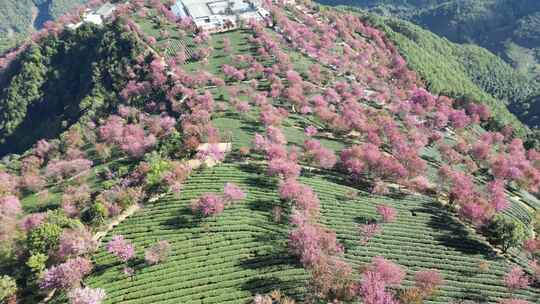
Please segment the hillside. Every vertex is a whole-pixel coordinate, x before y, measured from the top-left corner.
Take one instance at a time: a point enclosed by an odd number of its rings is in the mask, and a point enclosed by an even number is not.
[[[524,122],[531,127],[538,127],[538,94],[539,90],[537,78],[538,60],[535,56],[537,45],[535,35],[534,24],[537,12],[540,8],[537,1],[509,1],[503,0],[465,1],[344,1],[322,0],[321,3],[332,5],[348,5],[364,8],[381,15],[403,18],[455,43],[463,44],[450,47],[455,50],[448,53],[448,47],[443,55],[453,58],[462,65],[472,81],[478,86],[492,96],[510,104],[512,111]],[[407,31],[417,32],[422,31],[412,26],[400,21],[400,30],[395,30],[407,36]],[[473,44],[485,48],[498,56],[499,58],[479,48],[473,47],[467,44]],[[473,49],[478,60],[471,61],[467,60]],[[437,45],[449,43],[436,38]],[[434,36],[424,32],[421,37]],[[487,68],[480,62],[490,63]],[[511,70],[510,64],[516,71]]]
[[[0,112],[0,124],[11,126],[0,165],[0,298],[7,303],[227,303],[364,303],[481,303],[522,304],[539,302],[540,206],[540,152],[526,149],[519,137],[525,129],[509,112],[473,82],[458,84],[469,75],[427,48],[423,53],[437,61],[449,84],[422,64],[421,48],[390,30],[400,26],[371,16],[304,3],[265,2],[270,18],[240,22],[214,34],[197,28],[191,19],[177,19],[161,1],[135,1],[118,5],[114,17],[101,27],[86,24],[72,30],[60,22],[40,32],[39,39],[9,56],[2,75],[0,102],[12,107]]]
[[[63,15],[77,6],[83,4],[86,0],[4,0],[0,2],[0,53],[14,46],[20,39],[24,39],[30,32],[41,29],[46,21],[53,20]]]

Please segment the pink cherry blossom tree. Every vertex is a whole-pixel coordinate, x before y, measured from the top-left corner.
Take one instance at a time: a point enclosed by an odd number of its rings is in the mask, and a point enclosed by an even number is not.
[[[390,292],[386,290],[386,283],[382,275],[376,272],[372,271],[367,271],[362,274],[361,279],[357,293],[358,293],[361,299],[363,304],[397,304],[399,303]]]
[[[192,201],[191,206],[192,211],[206,217],[209,216],[215,216],[220,214],[224,211],[225,207],[225,202],[222,197],[216,194],[211,193],[207,193],[202,195],[199,199]]]
[[[386,284],[395,286],[399,285],[405,276],[405,272],[404,268],[388,260],[381,256],[377,256],[372,259],[371,263],[368,267],[370,270],[379,274],[380,274],[381,278]]]
[[[72,287],[77,286],[85,275],[89,274],[92,268],[92,264],[91,261],[85,258],[78,257],[78,258],[71,259],[61,264],[52,267],[46,270],[39,282],[40,289],[53,289],[57,288],[62,289],[68,289]]]
[[[425,295],[429,295],[435,292],[438,287],[443,283],[443,278],[439,271],[431,269],[433,270],[424,270],[416,272],[414,278],[415,282],[415,286]]]
[[[526,288],[529,286],[530,282],[529,278],[525,273],[522,268],[518,267],[519,266],[515,266],[511,268],[509,272],[505,274],[503,278],[503,282],[507,289],[511,292],[515,291],[516,290]]]
[[[382,221],[385,223],[389,223],[394,222],[397,218],[398,213],[396,209],[392,207],[387,205],[382,204],[377,206],[377,213],[382,217]]]
[[[91,253],[97,249],[97,243],[93,239],[93,237],[90,231],[84,228],[77,229],[72,229],[64,230],[60,238],[59,242],[57,255],[64,259],[70,257],[74,257]]]
[[[135,251],[134,246],[121,235],[115,235],[107,244],[106,248],[107,252],[114,255],[124,263],[134,258],[135,256]]]
[[[159,241],[155,244],[145,251],[145,260],[149,265],[153,265],[164,262],[166,261],[171,251],[171,246],[169,242],[165,240],[161,240],[163,241]]]
[[[106,294],[104,290],[98,288],[94,289],[87,287],[84,288],[77,288],[72,290],[67,294],[70,304],[100,304],[106,298]]]
[[[224,199],[229,202],[232,202],[244,200],[246,198],[246,194],[244,192],[240,187],[233,183],[229,182],[225,184],[224,189]]]

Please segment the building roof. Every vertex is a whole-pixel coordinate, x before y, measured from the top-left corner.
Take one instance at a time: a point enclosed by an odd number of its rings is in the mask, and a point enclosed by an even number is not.
[[[96,10],[96,14],[101,16],[106,17],[110,16],[114,11],[116,8],[116,6],[115,5],[108,2],[107,2],[98,9]]]
[[[187,14],[184,7],[183,1],[179,0],[172,6],[171,5],[171,10],[175,16],[180,17],[187,17]]]
[[[230,21],[235,22],[237,17],[244,19],[255,18],[257,19],[265,16],[268,12],[260,6],[260,1],[254,0],[179,0],[170,8],[177,16],[190,16],[197,26],[207,29],[222,27],[226,20],[234,19]]]
[[[95,13],[89,13],[91,14],[87,14],[84,18],[85,23],[86,22],[93,23],[97,25],[101,25],[103,22],[101,15],[99,15]]]

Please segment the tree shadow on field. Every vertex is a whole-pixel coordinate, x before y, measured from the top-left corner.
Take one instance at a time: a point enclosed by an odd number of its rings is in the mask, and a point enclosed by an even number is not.
[[[272,210],[274,206],[276,206],[275,202],[268,200],[261,199],[257,199],[255,200],[250,200],[247,205],[248,209],[255,211],[266,212],[270,216]]]
[[[245,179],[245,183],[251,187],[260,188],[268,190],[272,189],[276,189],[277,185],[276,184],[275,179],[267,177],[264,173],[267,168],[254,164],[250,163],[248,164],[243,164],[239,165],[239,169],[244,172],[245,172],[251,175]]]
[[[484,243],[478,240],[473,238],[473,233],[466,229],[465,225],[454,218],[452,214],[438,206],[434,206],[433,203],[427,202],[422,202],[423,208],[415,209],[415,212],[423,212],[431,215],[427,225],[431,228],[442,233],[434,238],[443,246],[451,248],[464,254],[473,255],[481,254],[485,258],[492,259],[496,256],[496,252],[490,247]]]
[[[186,207],[187,208],[182,208],[176,212],[175,212],[174,216],[160,223],[161,225],[175,229],[192,228],[198,227],[201,223],[201,219],[193,214],[192,210]]]
[[[258,294],[267,294],[275,290],[279,290],[283,292],[283,294],[289,297],[294,296],[287,291],[291,291],[295,294],[294,290],[298,290],[299,286],[306,283],[304,281],[292,280],[284,281],[276,277],[257,277],[249,280],[242,285],[242,289],[245,290],[250,291],[253,295]]]
[[[372,187],[368,181],[361,179],[353,179],[352,176],[343,174],[329,174],[321,172],[320,176],[325,180],[339,185],[348,187],[365,192],[370,192]]]
[[[373,224],[377,223],[377,219],[375,217],[371,216],[359,215],[361,216],[358,216],[354,217],[353,221],[358,225],[365,224]]]
[[[251,135],[253,135],[256,133],[261,133],[265,131],[258,125],[256,124],[248,124],[242,123],[242,127],[241,125],[240,129]]]
[[[257,225],[261,232],[253,235],[254,239],[258,245],[251,248],[249,256],[244,258],[239,261],[239,267],[255,271],[255,274],[246,281],[241,287],[242,290],[248,291],[252,294],[265,294],[277,289],[283,291],[290,296],[299,294],[302,287],[305,286],[305,281],[296,277],[279,273],[294,269],[303,269],[297,258],[290,254],[287,247],[289,226],[288,225],[288,210],[277,197],[275,199],[267,198],[254,199],[249,201],[247,207],[254,212],[259,213],[266,214],[266,220]],[[275,191],[276,187],[275,180],[267,177],[263,174],[257,175],[251,174],[246,180],[248,184],[268,190]],[[274,206],[281,206],[283,209],[282,219],[278,222],[273,221],[273,211]],[[245,165],[241,170],[250,173],[261,172],[262,167],[257,165]],[[293,294],[288,293],[292,290]]]
[[[280,290],[289,296],[294,296],[289,291],[297,295],[301,288],[305,286],[308,276],[306,271],[305,279],[300,278],[289,275],[284,275],[280,277],[276,272],[289,270],[293,268],[303,269],[297,258],[291,255],[284,249],[282,250],[276,250],[270,253],[264,253],[242,261],[239,265],[245,269],[256,270],[259,274],[251,278],[242,285],[242,290],[248,291],[252,294],[266,294],[274,290]],[[276,239],[271,241],[276,243]]]

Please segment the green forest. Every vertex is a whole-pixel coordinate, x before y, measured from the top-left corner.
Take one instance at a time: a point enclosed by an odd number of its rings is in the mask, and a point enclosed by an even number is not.
[[[75,31],[66,31],[58,37],[50,36],[39,45],[34,45],[22,54],[22,58],[5,73],[1,84],[4,88],[0,93],[0,154],[14,153],[26,150],[38,139],[55,137],[62,131],[83,117],[90,117],[100,110],[110,110],[111,91],[118,88],[117,80],[118,67],[130,57],[136,46],[132,36],[118,28],[112,30],[86,24]]]
[[[44,22],[55,19],[62,15],[77,5],[83,4],[86,0],[2,0],[0,3],[0,52],[1,52],[14,46],[30,32],[37,29],[40,29]]]

